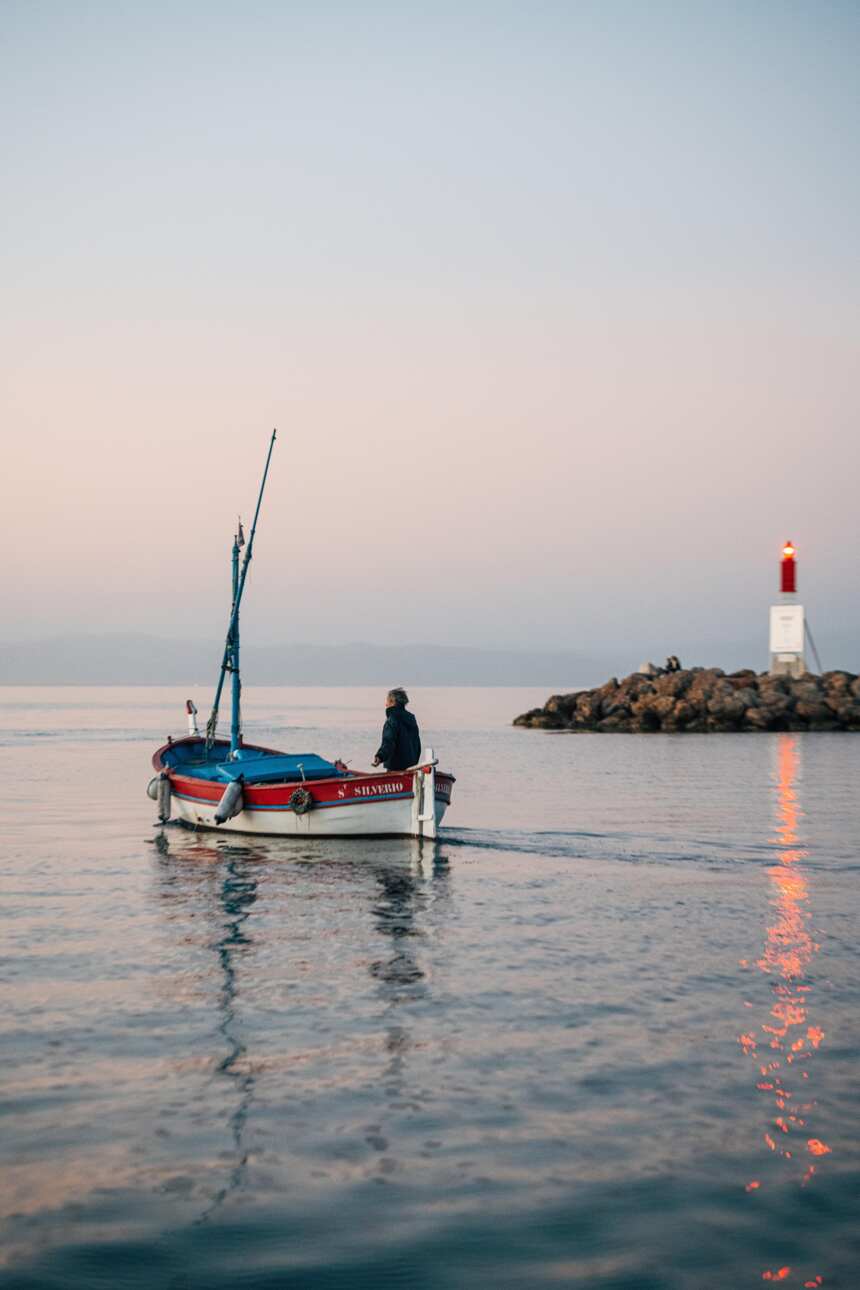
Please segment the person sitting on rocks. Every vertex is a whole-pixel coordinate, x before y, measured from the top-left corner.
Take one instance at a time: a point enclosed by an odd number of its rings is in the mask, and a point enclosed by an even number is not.
[[[380,746],[372,763],[375,768],[383,763],[388,771],[400,771],[417,764],[421,754],[421,739],[415,715],[405,709],[409,701],[406,691],[398,687],[389,691],[386,700],[386,717]]]
[[[665,667],[665,671],[670,673],[680,671],[681,669],[681,664],[679,658],[674,655],[667,656]]]

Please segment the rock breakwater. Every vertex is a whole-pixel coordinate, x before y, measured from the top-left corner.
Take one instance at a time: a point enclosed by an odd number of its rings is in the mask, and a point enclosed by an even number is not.
[[[620,732],[823,731],[847,730],[860,731],[860,677],[848,671],[832,671],[817,675],[808,673],[796,678],[742,670],[727,674],[721,668],[691,668],[655,675],[635,673],[620,681],[614,677],[598,688],[551,696],[543,706],[515,717],[513,725],[533,728],[571,731]]]

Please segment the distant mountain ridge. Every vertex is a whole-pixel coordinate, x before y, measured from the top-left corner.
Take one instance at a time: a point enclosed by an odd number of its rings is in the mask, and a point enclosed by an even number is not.
[[[351,643],[331,645],[306,644],[248,645],[242,649],[243,680],[249,685],[539,685],[580,686],[604,674],[613,659],[571,651],[500,650],[423,644],[387,645]],[[0,643],[0,685],[190,685],[215,683],[224,643],[215,641],[180,641],[133,633],[97,635],[72,635],[28,642]]]
[[[623,678],[649,657],[659,664],[669,652],[682,655],[685,666],[719,666],[728,671],[750,666],[759,671],[768,667],[765,633],[758,638],[680,644],[625,640],[599,651],[508,649],[426,644],[384,645],[362,642],[335,644],[293,643],[261,646],[249,643],[242,649],[243,679],[247,685],[354,685],[545,686],[563,692],[594,685],[611,673]],[[0,685],[208,685],[215,684],[224,640],[175,640],[139,633],[104,634],[71,634],[30,641],[0,642]],[[843,667],[860,672],[857,642],[847,635],[820,642],[824,668]]]

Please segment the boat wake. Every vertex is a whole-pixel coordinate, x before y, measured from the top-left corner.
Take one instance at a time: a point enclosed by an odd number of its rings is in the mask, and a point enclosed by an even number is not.
[[[769,843],[758,845],[729,839],[671,838],[665,835],[623,832],[598,833],[585,831],[541,830],[444,829],[440,830],[440,843],[457,848],[578,860],[611,860],[634,864],[653,865],[671,864],[705,866],[711,869],[734,869],[738,864],[764,866],[774,863],[775,847]]]

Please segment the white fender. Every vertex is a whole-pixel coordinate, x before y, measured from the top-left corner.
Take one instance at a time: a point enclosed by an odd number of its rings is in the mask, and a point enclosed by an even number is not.
[[[214,814],[215,825],[220,824],[240,813],[244,808],[242,778],[241,776],[236,780],[230,782],[225,789]]]
[[[170,819],[171,797],[171,783],[168,775],[162,772],[158,778],[157,783],[157,795],[158,813],[161,823],[165,823]]]

